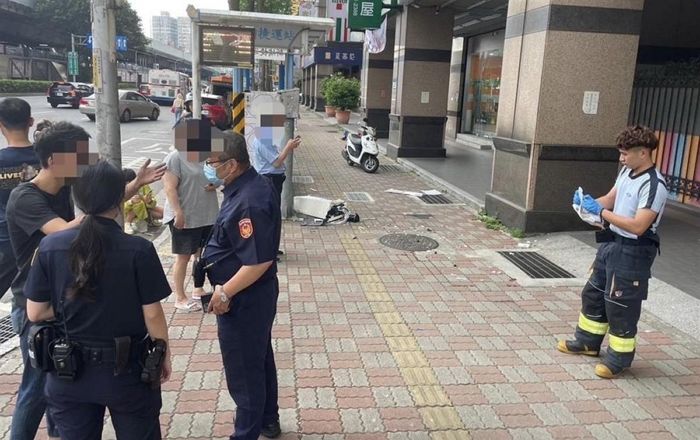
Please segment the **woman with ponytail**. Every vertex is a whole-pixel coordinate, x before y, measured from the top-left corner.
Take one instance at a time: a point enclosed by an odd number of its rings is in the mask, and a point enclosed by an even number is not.
[[[73,186],[75,201],[85,215],[79,226],[47,236],[41,242],[29,273],[25,291],[28,317],[33,322],[56,319],[57,338],[78,352],[74,378],[68,382],[59,371],[50,373],[47,380],[46,393],[49,407],[63,440],[101,439],[105,408],[109,408],[117,439],[161,439],[159,416],[161,404],[160,387],[141,382],[144,347],[150,345],[148,339],[168,341],[166,322],[160,303],[171,291],[154,247],[150,242],[142,238],[125,234],[115,219],[120,215],[125,186],[124,173],[104,160],[88,168]],[[170,373],[170,351],[166,349],[160,382],[168,380]],[[58,342],[53,348],[55,361]]]

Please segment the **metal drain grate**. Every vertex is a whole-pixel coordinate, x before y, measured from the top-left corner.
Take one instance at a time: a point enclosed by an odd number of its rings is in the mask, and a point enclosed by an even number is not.
[[[12,316],[8,315],[0,319],[0,344],[4,343],[14,337],[15,333],[12,327],[11,318]]]
[[[292,178],[292,182],[294,183],[305,184],[313,184],[314,180],[312,176],[293,176]]]
[[[575,276],[536,252],[526,251],[499,251],[498,253],[516,266],[531,278],[540,279],[571,278],[575,278]]]
[[[352,202],[356,202],[373,203],[374,199],[366,192],[345,192],[345,200]]]
[[[419,197],[421,201],[422,201],[427,204],[453,204],[453,203],[450,199],[443,195],[442,194],[438,195],[430,195],[424,194]]]
[[[402,167],[398,165],[392,164],[385,164],[379,166],[379,169],[384,172],[406,172],[406,170]]]

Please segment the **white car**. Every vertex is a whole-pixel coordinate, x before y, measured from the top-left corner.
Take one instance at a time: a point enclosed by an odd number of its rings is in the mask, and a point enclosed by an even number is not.
[[[133,91],[119,90],[119,107],[120,121],[127,122],[134,118],[146,117],[154,121],[158,119],[160,114],[160,106],[139,93]],[[87,116],[91,121],[95,121],[95,95],[80,99],[79,111]]]

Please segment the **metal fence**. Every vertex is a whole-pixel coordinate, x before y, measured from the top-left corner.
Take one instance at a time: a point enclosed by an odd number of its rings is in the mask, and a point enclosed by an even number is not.
[[[654,153],[654,159],[657,167],[666,179],[670,198],[682,203],[700,206],[700,87],[697,82],[680,79],[658,81],[654,84],[647,82],[638,82],[633,89],[629,118],[630,124],[638,124],[648,126],[655,131],[659,139],[659,146]]]

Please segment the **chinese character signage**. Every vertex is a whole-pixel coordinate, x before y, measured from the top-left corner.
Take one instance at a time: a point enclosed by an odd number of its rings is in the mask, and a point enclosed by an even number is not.
[[[349,0],[349,7],[348,24],[350,29],[360,31],[360,30],[377,29],[380,27],[383,20],[382,12],[383,4],[382,0]]]
[[[125,36],[116,36],[116,50],[120,52],[125,52],[128,50],[127,41],[127,37]]]
[[[327,0],[327,7],[326,14],[327,18],[338,19],[347,19],[348,15],[348,0]]]
[[[201,60],[202,64],[216,66],[253,67],[253,53],[254,29],[247,29],[223,27],[215,27],[201,26]]]
[[[344,47],[318,47],[314,48],[314,62],[317,64],[326,64],[352,66],[360,66],[362,63],[362,47]]]

